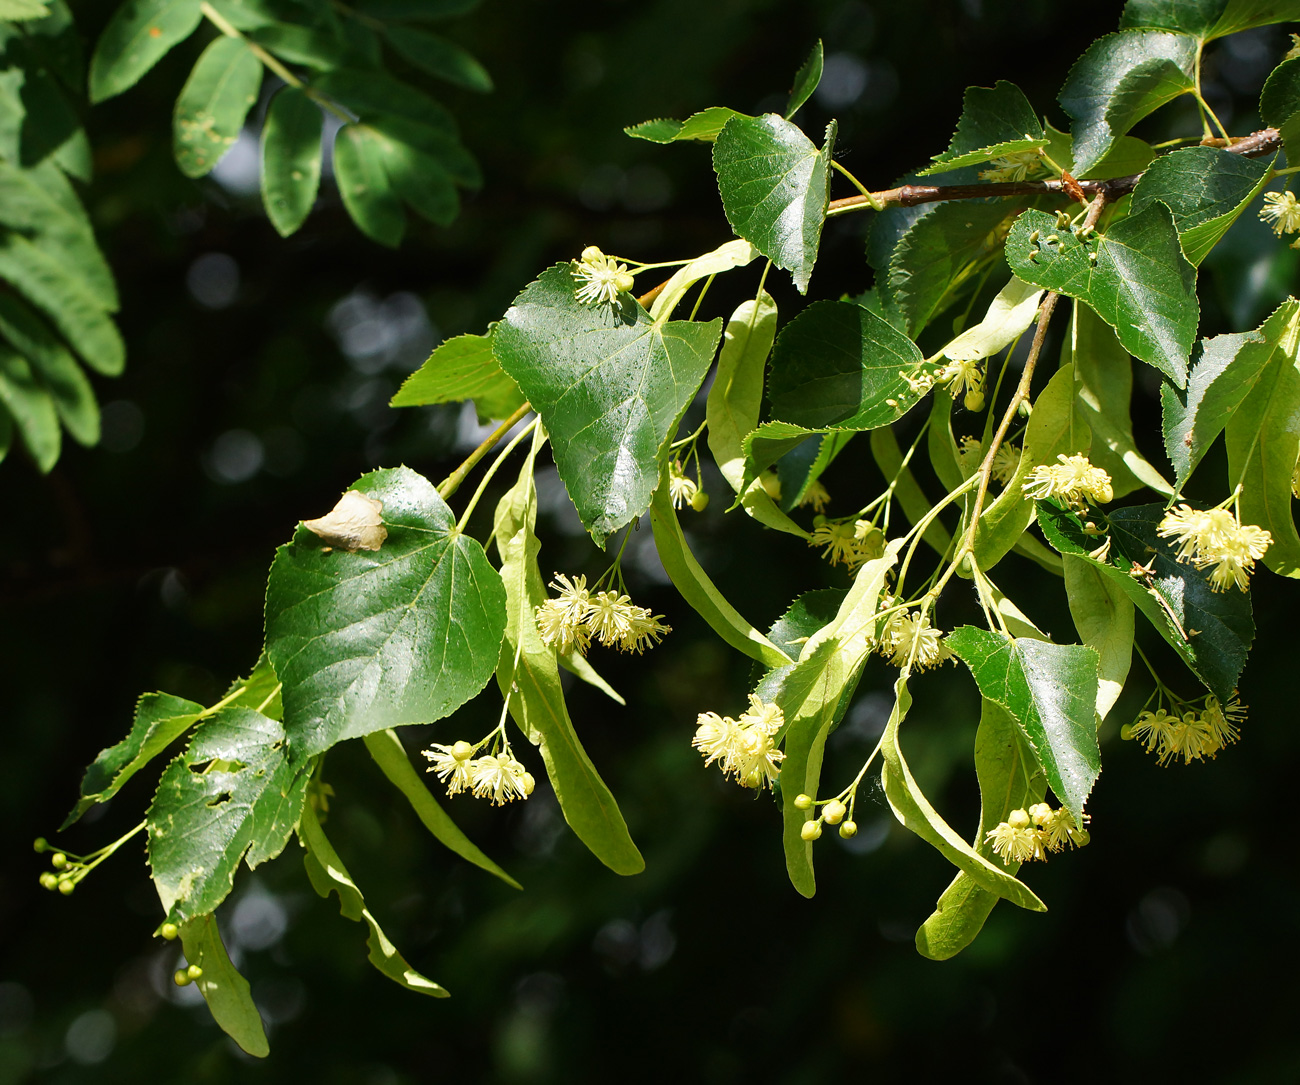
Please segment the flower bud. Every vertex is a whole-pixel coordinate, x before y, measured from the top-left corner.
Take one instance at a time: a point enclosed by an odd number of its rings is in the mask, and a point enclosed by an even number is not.
[[[795,797],[793,804],[796,809],[803,810],[807,810],[812,806],[813,802],[812,798],[806,794],[801,793]]]
[[[53,890],[57,888],[58,882],[57,876],[50,872],[45,872],[40,875],[39,882],[42,887],[48,890]]]
[[[473,747],[467,742],[463,740],[459,740],[453,746],[451,752],[453,757],[458,761],[465,761],[473,754]]]
[[[170,922],[165,922],[161,927],[159,932],[162,937],[167,940],[175,940],[179,934],[179,929],[177,925]]]
[[[68,863],[66,855],[61,852],[57,852],[52,856],[51,863],[55,869],[64,869]]]
[[[63,895],[69,895],[75,890],[75,882],[65,878],[59,881],[57,887],[59,892]]]
[[[586,246],[582,251],[580,259],[584,262],[589,262],[602,259],[604,255],[602,251],[598,246]]]
[[[814,841],[820,838],[822,834],[822,830],[820,822],[811,820],[805,822],[801,830],[801,838],[805,841]]]
[[[1030,815],[1023,809],[1019,809],[1011,811],[1007,818],[1007,824],[1016,829],[1021,829],[1026,828],[1030,825],[1031,821]]]
[[[701,489],[696,491],[689,501],[692,509],[697,512],[703,512],[709,503],[709,496],[707,492]]]
[[[178,970],[174,972],[173,980],[177,987],[184,987],[190,984],[192,981],[186,970]]]
[[[48,841],[43,837],[37,837],[33,844],[34,851],[38,853],[44,853],[48,848]]]
[[[528,772],[524,772],[520,781],[520,788],[522,793],[525,798],[529,796],[533,793],[535,786],[535,779],[532,774]]]
[[[985,396],[981,391],[969,390],[964,397],[964,405],[966,410],[973,412],[977,412],[982,411],[985,405]]]
[[[828,824],[835,825],[839,824],[844,817],[847,811],[846,807],[842,802],[837,799],[833,799],[826,804],[823,810],[823,817]]]
[[[192,980],[198,980],[203,974],[203,970],[198,964],[190,964],[186,970],[187,977]]]
[[[615,286],[621,292],[625,293],[631,290],[635,283],[634,276],[630,273],[625,272],[618,274],[615,278]]]
[[[842,838],[849,839],[853,837],[857,834],[858,828],[855,821],[850,819],[842,823],[839,828],[839,833]]]

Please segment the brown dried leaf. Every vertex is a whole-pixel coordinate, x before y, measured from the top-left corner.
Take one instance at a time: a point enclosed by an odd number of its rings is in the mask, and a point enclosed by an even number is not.
[[[303,525],[331,545],[352,552],[359,550],[378,551],[389,534],[382,523],[382,502],[355,490],[349,490],[340,499],[330,513],[321,518],[303,521]]]

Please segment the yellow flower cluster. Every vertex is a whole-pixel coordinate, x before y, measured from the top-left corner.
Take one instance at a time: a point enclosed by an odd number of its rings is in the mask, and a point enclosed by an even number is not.
[[[1005,861],[1018,863],[1034,860],[1045,860],[1048,852],[1055,853],[1067,848],[1086,845],[1089,841],[1089,834],[1078,826],[1070,812],[1064,808],[1053,810],[1048,803],[1037,803],[1027,809],[1018,809],[1011,812],[1007,819],[987,832],[985,838],[995,853]]]
[[[1288,190],[1283,192],[1269,192],[1264,195],[1265,206],[1259,212],[1260,219],[1265,222],[1270,222],[1274,233],[1279,237],[1286,233],[1293,233],[1300,230],[1300,206],[1294,193]]]
[[[884,552],[884,535],[869,521],[864,520],[833,522],[819,515],[814,518],[814,528],[807,545],[814,547],[824,547],[823,556],[832,564],[843,564],[851,571],[866,562],[880,557]]]
[[[901,668],[910,662],[912,669],[919,672],[956,658],[942,641],[943,631],[933,627],[928,614],[898,610],[886,618],[880,631],[876,651],[887,659],[890,664]],[[881,598],[880,610],[887,610],[895,604],[891,596],[886,595]]]
[[[1110,476],[1103,470],[1092,465],[1085,456],[1078,454],[1067,456],[1062,454],[1057,457],[1059,463],[1034,467],[1022,488],[1026,495],[1035,499],[1057,498],[1076,511],[1083,511],[1086,502],[1101,504],[1111,501],[1114,495]]]
[[[1018,468],[1022,449],[1011,443],[1004,440],[998,447],[994,455],[990,473],[991,480],[1005,486],[1011,482]],[[980,440],[966,435],[962,440],[958,451],[964,471],[968,474],[977,469],[982,460],[984,452]]]
[[[508,745],[497,755],[488,754],[474,758],[474,746],[463,740],[450,745],[434,744],[422,753],[433,763],[427,771],[434,772],[447,787],[448,796],[468,790],[477,798],[488,797],[494,805],[502,805],[517,798],[526,799],[534,790],[535,780],[520,762],[515,759]]]
[[[582,303],[615,303],[621,294],[631,290],[635,280],[626,265],[606,256],[597,246],[589,246],[583,250],[579,261],[574,264],[572,275],[583,285],[576,289],[576,299]]]
[[[1203,709],[1198,711],[1187,706],[1181,714],[1170,713],[1163,708],[1140,713],[1137,722],[1128,729],[1126,737],[1140,740],[1147,752],[1156,752],[1160,766],[1181,757],[1186,765],[1196,760],[1216,758],[1218,751],[1239,740],[1239,727],[1245,715],[1244,706],[1235,698],[1225,706],[1212,694],[1206,697]]]
[[[990,160],[992,168],[980,171],[979,176],[982,180],[993,182],[1017,182],[1025,180],[1031,172],[1037,172],[1042,163],[1040,150],[1036,149],[1030,151],[1016,152]]]
[[[671,628],[647,608],[634,605],[628,595],[603,590],[592,595],[587,588],[585,575],[572,578],[558,573],[550,586],[560,594],[535,608],[535,617],[542,641],[563,655],[575,649],[584,655],[594,635],[601,644],[639,653],[658,642]]]
[[[1202,569],[1214,566],[1209,579],[1213,590],[1218,591],[1234,586],[1244,591],[1249,588],[1249,575],[1255,561],[1262,557],[1272,541],[1270,532],[1257,526],[1240,524],[1235,514],[1226,508],[1196,510],[1182,503],[1177,509],[1166,514],[1156,530],[1160,536],[1174,539],[1179,547],[1177,557]]]
[[[780,772],[780,763],[786,754],[776,747],[773,737],[785,723],[782,711],[777,705],[764,703],[756,694],[749,694],[749,708],[737,719],[720,716],[713,712],[699,713],[692,745],[704,755],[706,765],[719,761],[725,777],[734,776],[741,785],[748,788],[770,787]]]

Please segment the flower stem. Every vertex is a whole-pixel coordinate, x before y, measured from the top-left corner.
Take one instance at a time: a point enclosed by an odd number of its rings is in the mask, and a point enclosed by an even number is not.
[[[454,494],[467,475],[492,448],[503,439],[510,429],[532,409],[531,405],[526,401],[473,451],[438,487],[438,494],[446,501]]]

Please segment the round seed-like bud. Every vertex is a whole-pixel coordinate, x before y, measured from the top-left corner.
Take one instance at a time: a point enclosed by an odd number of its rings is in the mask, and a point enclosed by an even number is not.
[[[198,980],[203,974],[203,970],[198,964],[190,964],[186,970],[187,976],[192,980]]]
[[[178,970],[173,975],[173,982],[179,987],[184,987],[190,984],[192,981],[186,970]]]
[[[463,740],[459,740],[453,746],[451,751],[454,758],[459,761],[463,761],[469,758],[473,752],[473,747],[467,742]]]
[[[50,872],[45,872],[40,875],[39,882],[42,887],[48,890],[53,890],[57,888],[58,882],[57,876]]]
[[[625,293],[631,290],[635,283],[634,276],[630,273],[625,272],[617,275],[615,279],[615,285],[618,290]]]
[[[521,790],[524,797],[530,796],[535,788],[535,779],[531,773],[525,772],[521,779]]]
[[[63,895],[69,895],[75,890],[75,883],[68,879],[63,879],[58,882],[58,891]]]
[[[842,838],[847,839],[851,838],[857,834],[858,828],[856,822],[850,819],[842,823],[839,828],[839,833]]]
[[[1027,811],[1022,809],[1018,809],[1013,811],[1008,815],[1007,824],[1016,829],[1020,829],[1028,827],[1031,823],[1031,819]]]
[[[164,939],[169,940],[175,940],[179,934],[179,930],[177,925],[168,921],[162,925],[159,932]]]
[[[39,837],[34,840],[33,847],[34,851],[38,853],[44,853],[48,848],[48,841],[43,837]]]
[[[794,805],[796,809],[803,810],[807,810],[812,806],[813,802],[812,798],[806,794],[798,794],[794,800]]]
[[[823,810],[823,817],[828,824],[835,825],[839,824],[847,812],[845,805],[837,799],[833,799],[826,804]]]
[[[976,412],[982,411],[985,405],[985,397],[983,393],[979,391],[971,390],[966,393],[964,400],[964,405],[967,411]]]
[[[581,256],[581,260],[585,262],[589,262],[603,258],[603,252],[598,246],[586,246],[582,251]]]
[[[67,865],[67,858],[64,853],[58,852],[53,855],[51,861],[52,866],[56,869],[64,869]]]
[[[801,838],[805,841],[814,841],[820,838],[822,834],[821,824],[817,821],[806,821],[801,830]]]
[[[697,512],[702,512],[708,506],[710,498],[708,493],[702,489],[697,491],[690,499],[690,504],[692,509]]]

